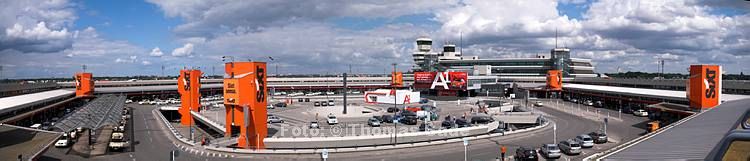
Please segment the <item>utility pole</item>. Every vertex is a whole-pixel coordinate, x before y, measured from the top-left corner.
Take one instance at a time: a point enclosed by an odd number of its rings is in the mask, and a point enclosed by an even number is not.
[[[83,73],[84,72],[86,72],[87,67],[84,63],[82,66]]]
[[[348,91],[347,80],[347,73],[343,73],[343,86],[344,90],[343,91],[343,114],[346,115],[347,113],[347,95]]]
[[[161,67],[161,76],[164,77],[165,77],[165,72],[164,69],[165,71],[165,67],[163,64]]]
[[[394,108],[397,109],[397,92],[395,87],[395,83],[392,78],[392,88],[394,99]],[[397,143],[397,135],[398,131],[397,124],[399,123],[395,123],[394,121],[394,147]],[[392,63],[393,67],[393,72],[396,72],[397,68],[396,70],[397,65],[396,63]]]

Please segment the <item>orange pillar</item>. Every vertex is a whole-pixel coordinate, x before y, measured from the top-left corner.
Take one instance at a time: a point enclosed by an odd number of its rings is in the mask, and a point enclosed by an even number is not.
[[[690,65],[690,76],[688,82],[687,89],[687,97],[690,103],[690,107],[702,110],[712,108],[720,104],[721,98],[721,91],[722,87],[721,84],[722,80],[721,75],[722,71],[721,66],[715,65]]]
[[[76,95],[77,97],[88,96],[92,96],[94,91],[94,82],[93,78],[92,73],[76,73],[75,78],[74,76],[76,87]]]
[[[562,77],[563,75],[562,70],[548,70],[547,75],[547,87],[552,90],[558,91],[562,90]]]
[[[266,107],[267,103],[266,62],[231,62],[225,64],[225,69],[226,73],[229,77],[224,79],[224,104],[226,108],[227,115],[226,124],[226,131],[225,135],[231,135],[231,125],[240,127],[240,134],[238,138],[238,146],[242,148],[260,149],[264,148],[263,140],[267,135],[267,111]]]
[[[198,112],[200,108],[200,78],[202,74],[200,70],[181,70],[180,75],[178,79],[178,92],[181,96],[181,106],[178,111],[181,115],[181,124],[188,126],[194,124],[190,112],[191,110]]]

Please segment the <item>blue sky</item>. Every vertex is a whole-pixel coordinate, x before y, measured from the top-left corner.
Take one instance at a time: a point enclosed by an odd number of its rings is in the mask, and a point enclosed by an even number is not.
[[[82,30],[90,26],[96,27],[98,31],[108,39],[126,40],[139,46],[146,47],[162,46],[166,48],[174,48],[178,46],[170,42],[175,38],[169,30],[182,22],[179,18],[168,18],[159,10],[158,6],[142,1],[98,1],[91,0],[87,1],[80,1],[81,6],[76,8],[76,11],[80,17],[76,22],[75,28]]]
[[[534,0],[512,1],[476,0],[426,0],[404,1],[392,0],[376,1],[316,0],[292,2],[270,0],[228,1],[193,0],[189,1],[152,0],[138,1],[28,0],[0,2],[0,63],[5,78],[68,77],[86,63],[90,70],[102,76],[157,75],[161,73],[161,66],[165,66],[167,74],[174,74],[179,68],[220,68],[222,64],[220,57],[227,55],[243,59],[263,60],[270,55],[277,59],[270,64],[278,67],[283,74],[332,73],[348,71],[348,65],[353,64],[354,71],[362,73],[379,73],[390,68],[390,63],[397,63],[400,69],[409,69],[413,64],[410,54],[414,51],[414,39],[426,35],[434,39],[437,50],[444,41],[457,43],[462,34],[464,42],[464,55],[486,58],[532,57],[540,53],[544,54],[554,45],[555,31],[559,33],[558,40],[571,48],[573,57],[592,59],[597,72],[637,71],[655,72],[658,60],[666,60],[667,72],[685,73],[684,69],[691,64],[720,64],[731,74],[750,70],[744,62],[750,61],[750,2],[725,0],[709,1],[675,0]]]

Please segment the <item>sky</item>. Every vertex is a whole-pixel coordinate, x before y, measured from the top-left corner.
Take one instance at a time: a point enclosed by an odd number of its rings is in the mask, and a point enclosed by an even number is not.
[[[537,0],[508,1],[502,0],[390,0],[368,1],[332,0],[189,0],[103,1],[55,0],[20,0],[0,2],[0,78],[26,78],[69,77],[83,68],[97,76],[161,75],[176,75],[181,68],[198,68],[208,74],[221,73],[223,66],[222,56],[231,56],[238,61],[265,61],[269,63],[270,74],[318,74],[350,72],[359,73],[383,73],[391,70],[391,63],[396,63],[401,71],[409,70],[413,64],[411,55],[415,49],[415,39],[424,35],[433,38],[436,50],[446,41],[462,45],[464,55],[491,58],[533,57],[539,54],[546,54],[555,46],[556,32],[558,45],[571,48],[572,57],[592,59],[596,72],[604,73],[632,71],[657,72],[659,60],[665,60],[665,72],[686,73],[690,64],[721,64],[726,73],[750,72],[750,41],[750,2],[739,0]]]

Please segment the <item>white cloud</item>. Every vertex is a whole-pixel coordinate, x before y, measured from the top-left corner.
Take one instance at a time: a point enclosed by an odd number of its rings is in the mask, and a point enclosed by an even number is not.
[[[144,65],[148,65],[153,64],[149,61],[145,60],[141,62],[143,66]]]
[[[161,48],[156,47],[154,48],[153,48],[149,54],[151,56],[156,57],[160,57],[164,55],[164,53],[159,49]]]
[[[439,8],[445,8],[457,3],[457,0],[414,0],[410,1],[394,0],[370,1],[328,0],[287,1],[267,0],[239,1],[215,1],[207,0],[185,1],[155,0],[147,0],[161,8],[168,17],[180,17],[186,22],[178,26],[173,30],[179,35],[191,37],[196,36],[212,37],[226,32],[241,31],[257,31],[272,27],[278,27],[301,22],[323,22],[333,18],[348,17],[379,18],[393,18],[404,15],[427,13]]]
[[[179,57],[187,56],[191,57],[193,55],[194,45],[191,43],[187,43],[182,46],[182,47],[174,49],[171,54],[172,56]]]
[[[63,39],[68,38],[69,34],[66,28],[57,31],[51,30],[46,26],[45,22],[39,22],[34,28],[30,28],[26,29],[21,25],[17,23],[11,28],[6,28],[6,34],[7,38],[12,39],[40,40],[57,39]]]

